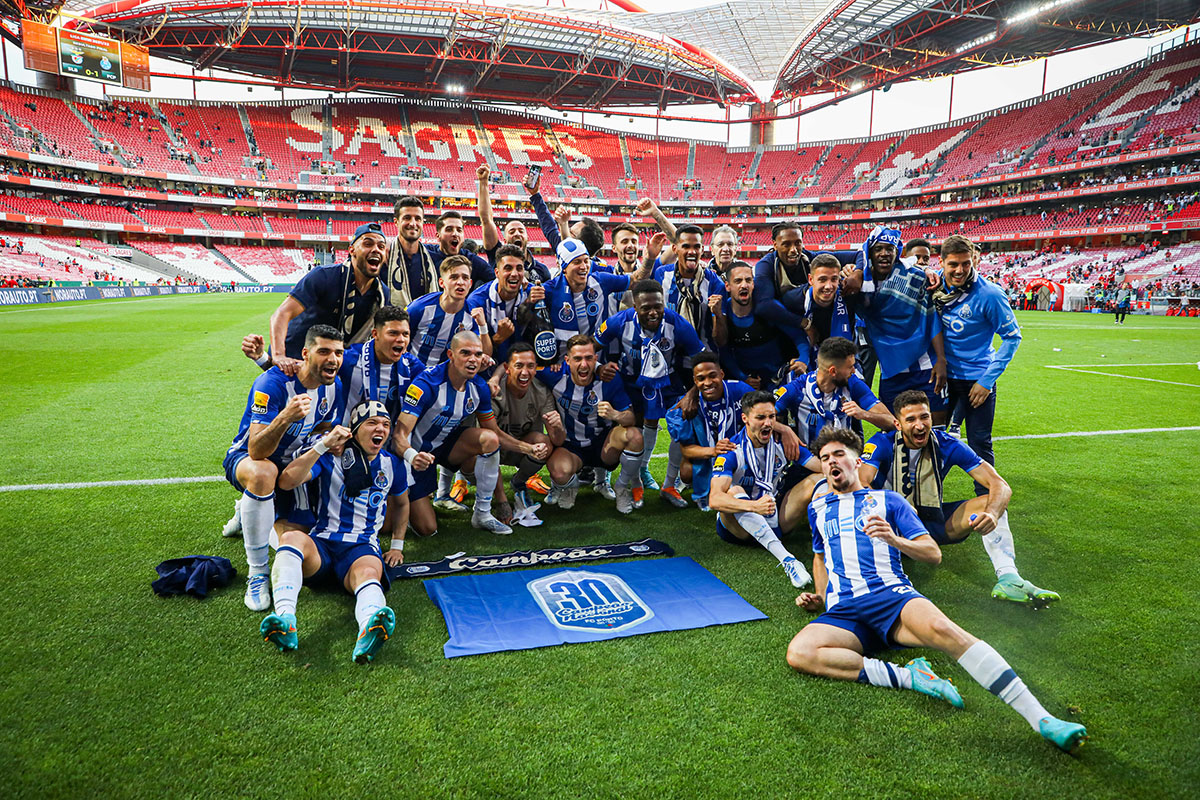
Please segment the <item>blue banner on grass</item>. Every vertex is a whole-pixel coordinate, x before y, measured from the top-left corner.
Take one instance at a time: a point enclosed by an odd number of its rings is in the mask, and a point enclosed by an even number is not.
[[[680,557],[643,562],[632,562],[573,569],[524,570],[488,575],[456,576],[424,582],[426,590],[444,616],[450,637],[443,650],[447,658],[469,655],[602,640],[643,634],[766,619],[762,614],[690,557]]]

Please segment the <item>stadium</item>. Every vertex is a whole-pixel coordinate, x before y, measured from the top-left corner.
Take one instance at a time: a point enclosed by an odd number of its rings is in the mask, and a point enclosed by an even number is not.
[[[1187,480],[1200,434],[1200,55],[1200,7],[1188,0],[733,0],[718,4],[592,0],[470,2],[284,0],[0,1],[0,327],[8,341],[0,507],[9,595],[0,613],[6,686],[0,749],[12,797],[255,796],[380,791],[405,796],[933,796],[1180,797],[1200,787],[1196,692],[1195,487]],[[263,373],[238,350],[246,334],[264,336],[277,363],[275,318],[311,276],[357,262],[364,235],[399,246],[403,197],[424,206],[421,242],[440,242],[446,213],[462,219],[462,251],[485,255],[497,227],[522,222],[527,262],[549,264],[565,282],[570,221],[594,220],[605,239],[588,264],[623,267],[616,236],[632,226],[636,263],[685,258],[679,236],[696,225],[707,266],[718,229],[733,231],[734,257],[752,267],[780,257],[779,231],[799,230],[805,253],[849,253],[839,285],[870,275],[871,244],[889,228],[931,249],[938,280],[963,236],[975,244],[979,282],[999,288],[1021,343],[991,396],[996,469],[1010,487],[1017,560],[1063,598],[1044,609],[989,598],[994,572],[975,541],[943,547],[940,566],[904,560],[914,586],[965,629],[995,645],[1052,714],[1087,727],[1088,746],[1069,755],[1046,745],[945,652],[921,646],[890,660],[924,657],[963,691],[965,711],[922,697],[797,674],[788,643],[811,619],[767,549],[730,547],[693,491],[678,508],[649,491],[630,517],[592,488],[507,538],[479,530],[472,513],[438,511],[432,538],[408,531],[405,564],[553,550],[496,564],[544,568],[589,549],[650,539],[698,568],[759,616],[684,625],[617,641],[451,652],[457,634],[439,587],[486,576],[393,580],[386,599],[397,620],[390,644],[368,667],[351,663],[353,599],[333,591],[300,592],[301,649],[277,656],[242,600],[249,550],[220,531],[244,487],[218,467]],[[193,554],[227,558],[238,574],[203,600],[151,592],[156,564]],[[667,425],[643,452],[657,485],[678,467]],[[650,570],[660,562],[635,550],[563,568]],[[809,564],[813,537],[804,524],[782,542]],[[945,479],[946,496],[970,496],[972,479],[960,471]]]

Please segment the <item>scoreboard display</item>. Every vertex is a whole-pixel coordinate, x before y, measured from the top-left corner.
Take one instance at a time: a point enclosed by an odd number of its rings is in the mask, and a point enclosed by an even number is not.
[[[140,91],[150,91],[149,54],[145,48],[85,32],[51,26],[28,20],[22,20],[22,35],[25,66],[29,69],[57,74],[67,77],[91,80]]]

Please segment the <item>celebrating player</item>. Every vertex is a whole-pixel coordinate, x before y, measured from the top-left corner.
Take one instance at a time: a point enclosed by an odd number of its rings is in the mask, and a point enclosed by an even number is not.
[[[709,497],[709,506],[718,513],[716,529],[719,538],[735,544],[748,544],[750,540],[757,541],[780,562],[793,586],[800,589],[813,579],[802,564],[782,545],[781,536],[791,531],[803,516],[808,497],[800,498],[804,490],[798,487],[780,497],[780,489],[788,459],[776,433],[776,413],[774,399],[770,392],[756,390],[742,395],[740,406],[744,429],[730,440],[732,448],[715,457]],[[815,470],[817,466],[810,452],[801,447],[796,460]]]
[[[557,246],[557,255],[562,273],[544,285],[545,299],[560,349],[560,355],[565,354],[566,342],[576,335],[594,336],[602,321],[610,317],[609,306],[610,296],[622,294],[630,288],[631,276],[592,272],[592,258],[582,241],[568,237]]]
[[[411,326],[414,352],[427,369],[435,367],[443,360],[451,338],[460,331],[470,331],[481,338],[485,353],[491,354],[490,339],[481,327],[483,312],[469,309],[466,302],[471,289],[470,263],[465,256],[453,255],[442,261],[440,268],[442,291],[425,295],[414,301],[408,308]]]
[[[725,273],[729,284],[729,296],[714,312],[714,337],[720,349],[723,367],[730,378],[744,381],[756,389],[768,390],[772,388],[775,372],[785,361],[785,345],[790,353],[795,350],[797,342],[807,341],[800,328],[787,325],[774,324],[756,315],[753,304],[754,276],[753,270],[745,261],[734,261]]]
[[[792,669],[809,674],[899,689],[912,689],[962,707],[963,700],[952,683],[935,675],[926,658],[917,658],[902,667],[865,655],[896,647],[928,647],[951,655],[979,683],[1012,707],[1042,736],[1068,752],[1080,746],[1087,735],[1084,726],[1052,717],[998,652],[957,625],[914,588],[902,569],[901,554],[930,565],[940,563],[941,551],[904,498],[894,492],[865,490],[858,477],[862,440],[851,431],[828,426],[814,442],[823,473],[833,491],[812,501],[808,514],[813,537],[814,592],[801,594],[796,602],[808,611],[826,610],[795,635],[787,650],[787,660]]]
[[[512,529],[494,517],[491,511],[493,493],[499,477],[499,436],[491,403],[491,392],[484,380],[478,376],[484,354],[480,337],[469,331],[460,331],[451,339],[448,360],[422,373],[410,383],[405,393],[394,435],[393,450],[402,454],[414,473],[414,481],[410,491],[412,526],[420,535],[429,536],[437,533],[437,520],[430,497],[435,487],[435,464],[450,470],[473,469],[477,479],[474,508],[470,523],[473,527],[499,534],[510,534]],[[469,427],[467,423],[473,414],[477,417],[479,427]]]
[[[297,525],[312,525],[306,491],[275,493],[279,473],[288,465],[310,434],[321,432],[341,419],[339,371],[343,355],[342,333],[331,326],[315,325],[306,333],[302,365],[291,378],[276,366],[256,378],[250,393],[237,435],[225,456],[223,464],[226,478],[242,496],[238,515],[242,526],[248,571],[245,605],[253,611],[263,611],[271,605],[268,566],[269,537],[276,518],[285,518]]]
[[[629,514],[633,509],[632,478],[638,474],[643,448],[642,434],[620,377],[615,375],[607,381],[596,376],[596,341],[589,336],[579,334],[566,341],[566,354],[562,366],[539,371],[537,378],[551,388],[565,428],[565,441],[552,454],[548,465],[554,488],[553,495],[546,498],[565,510],[573,509],[579,485],[578,473],[582,467],[610,469],[620,463],[622,469],[615,490],[616,507],[621,514]]]
[[[939,545],[961,542],[974,531],[978,532],[994,568],[998,581],[992,591],[994,598],[1039,605],[1060,599],[1057,593],[1037,587],[1020,576],[1015,565],[1014,544],[1006,509],[1012,493],[1009,486],[989,463],[983,461],[957,438],[934,428],[928,400],[920,390],[907,390],[897,396],[894,407],[900,431],[881,431],[871,438],[864,451],[859,476],[864,485],[898,491],[915,509],[922,523]],[[956,465],[987,489],[987,494],[964,501],[944,503],[942,487],[945,477]]]
[[[275,612],[263,619],[259,630],[265,641],[273,642],[281,652],[298,649],[296,606],[301,583],[333,579],[356,597],[355,614],[359,631],[352,657],[356,663],[370,662],[395,629],[395,613],[385,603],[384,592],[388,581],[378,536],[382,529],[392,532],[394,561],[399,562],[408,510],[405,470],[399,458],[383,449],[389,438],[390,420],[383,402],[366,401],[352,409],[349,429],[339,426],[327,433],[316,445],[292,461],[279,477],[280,488],[291,489],[316,479],[320,488],[319,520],[310,532],[289,529],[281,535],[272,575]]]

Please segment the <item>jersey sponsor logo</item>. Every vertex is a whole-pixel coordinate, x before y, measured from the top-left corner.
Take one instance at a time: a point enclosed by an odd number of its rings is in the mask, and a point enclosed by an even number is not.
[[[562,308],[560,309],[559,316],[562,322],[567,323],[572,322],[575,318],[574,310],[569,302],[564,301]]]
[[[719,455],[714,461],[713,468],[713,473],[721,471],[725,469],[726,462],[727,458],[723,455]]]
[[[877,444],[870,443],[865,446],[861,457],[864,461],[870,458],[873,453],[877,448]]]
[[[266,413],[270,398],[266,392],[255,391],[253,397],[253,403],[251,409],[252,413],[259,414]]]
[[[598,303],[593,302],[588,304],[586,311],[590,317],[594,317],[599,316],[600,308]]]
[[[417,405],[423,396],[423,390],[414,383],[409,386],[405,394],[405,404]]]
[[[367,501],[368,506],[372,508],[378,508],[385,502],[386,494],[382,491],[373,491],[368,494]]]
[[[613,575],[586,571],[566,570],[529,582],[527,587],[550,622],[559,629],[579,631],[613,632],[628,629],[654,618],[654,611],[620,578]]]
[[[782,386],[775,390],[774,395],[777,399],[782,397],[786,391],[786,386]]]

